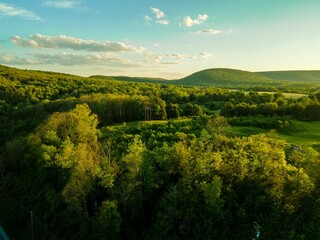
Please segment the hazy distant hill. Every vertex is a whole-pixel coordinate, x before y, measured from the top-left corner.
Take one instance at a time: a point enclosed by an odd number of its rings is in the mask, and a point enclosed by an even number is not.
[[[110,76],[97,75],[94,75],[89,77],[90,78],[107,79],[113,79],[121,81],[136,82],[160,83],[167,83],[164,81],[170,81],[162,78],[158,78],[140,77],[136,77],[118,76],[114,76],[110,77]]]
[[[224,68],[214,68],[200,71],[178,80],[169,80],[158,78],[136,77],[131,77],[121,76],[111,77],[96,75],[89,78],[110,79],[133,82],[166,83],[181,85],[200,86],[208,86],[224,88],[242,89],[271,90],[276,88],[280,90],[287,89],[285,90],[296,89],[316,88],[320,82],[320,71],[283,71],[261,72],[252,72],[232,69]]]
[[[230,69],[218,68],[216,69],[209,69],[197,72],[186,77],[180,80],[175,81],[178,84],[186,85],[207,86],[226,87],[230,88],[239,87],[239,86],[244,87],[252,87],[253,85],[258,86],[276,86],[282,83],[276,79],[275,81],[263,75],[256,73],[245,71]]]
[[[160,78],[137,77],[117,76],[106,76],[96,75],[88,78],[68,74],[52,72],[25,70],[0,65],[0,78],[3,77],[7,79],[19,79],[25,81],[35,80],[48,81],[51,79],[77,80],[91,80],[98,79],[108,81],[145,82],[150,83],[171,84],[193,86],[209,86],[222,88],[239,89],[269,91],[274,91],[278,90],[285,91],[316,92],[320,91],[320,71],[283,71],[261,72],[253,72],[223,68],[219,68],[203,70],[192,74],[184,78],[176,80],[168,80]]]
[[[74,75],[70,74],[55,72],[50,71],[30,70],[16,68],[3,65],[0,64],[0,76],[2,76],[8,79],[20,79],[45,78],[56,78],[63,77],[70,78],[68,77],[74,78],[76,78],[75,77],[84,79],[84,77]]]
[[[320,72],[319,70],[315,70],[311,71],[274,71],[260,72],[256,72],[259,74],[272,79],[279,80],[297,81],[302,82],[306,82],[304,83],[311,82],[315,82],[320,83]]]
[[[197,72],[186,77],[180,80],[175,81],[175,84],[201,86],[210,86],[224,88],[269,91],[274,91],[278,90],[283,91],[308,92],[316,92],[320,91],[320,71],[281,71],[259,72],[253,72],[230,69],[219,68],[215,69],[209,69]]]
[[[277,86],[283,83],[283,81],[273,80],[263,75],[256,73],[245,71],[230,69],[216,68],[218,69],[209,69],[200,71],[192,74],[184,78],[176,80],[169,80],[158,78],[134,77],[127,77],[123,76],[109,77],[99,75],[95,76],[91,76],[90,78],[98,78],[103,79],[108,78],[108,79],[112,78],[118,80],[125,81],[142,82],[163,83],[167,83],[181,85],[204,86],[224,87],[229,88],[242,87],[265,86]]]

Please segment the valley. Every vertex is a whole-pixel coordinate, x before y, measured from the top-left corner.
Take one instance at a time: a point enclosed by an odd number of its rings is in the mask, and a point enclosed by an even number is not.
[[[313,212],[320,207],[318,199],[320,142],[320,83],[312,77],[300,85],[293,77],[284,81],[237,70],[206,70],[176,81],[154,79],[121,77],[86,77],[50,72],[23,70],[0,65],[0,137],[1,147],[0,164],[1,180],[0,209],[1,223],[11,237],[19,239],[23,236],[29,236],[32,227],[35,239],[201,239],[248,239],[256,233],[254,222],[262,226],[263,239],[287,239],[289,232],[292,240],[317,235],[319,219]],[[286,226],[280,229],[275,227],[286,221]]]

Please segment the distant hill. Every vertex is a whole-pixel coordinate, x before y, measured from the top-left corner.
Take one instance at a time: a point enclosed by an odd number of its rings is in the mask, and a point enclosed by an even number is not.
[[[134,77],[128,77],[122,76],[110,77],[98,75],[96,76],[90,76],[90,78],[109,79],[111,78],[117,80],[135,82],[139,82],[160,83],[165,84],[167,83],[180,85],[201,86],[208,86],[232,88],[244,87],[261,86],[277,86],[282,84],[282,82],[277,80],[273,80],[263,75],[256,73],[251,72],[232,69],[222,68],[215,69],[209,69],[200,71],[192,74],[184,78],[176,80],[169,80],[158,78]]]
[[[164,81],[170,81],[162,78],[156,78],[140,77],[136,77],[118,76],[109,76],[97,75],[93,75],[88,78],[105,79],[112,79],[122,81],[135,82],[139,82],[156,83],[167,83]]]
[[[40,76],[45,77],[51,78],[60,77],[70,77],[75,78],[75,77],[84,79],[84,77],[74,75],[70,74],[55,72],[50,71],[32,70],[21,69],[12,67],[5,66],[0,64],[0,75],[9,79],[19,78],[23,79],[36,78]]]
[[[310,92],[320,92],[320,71],[281,71],[259,72],[253,72],[223,68],[217,68],[215,69],[209,69],[197,72],[177,81],[174,81],[175,84],[201,86],[210,86],[222,88],[253,90],[264,91],[274,91],[281,90],[279,91]]]
[[[252,87],[253,85],[258,86],[276,86],[281,84],[281,81],[276,80],[274,81],[267,77],[258,73],[254,73],[252,72],[232,69],[220,68],[215,69],[209,69],[197,72],[179,80],[175,81],[176,84],[188,85],[205,86],[226,87],[231,88],[240,87]]]
[[[216,68],[199,71],[181,79],[175,80],[168,80],[160,78],[137,77],[117,76],[105,76],[97,75],[89,77],[84,77],[62,73],[30,70],[24,70],[0,65],[0,78],[10,79],[12,80],[16,79],[24,81],[39,81],[37,84],[41,84],[40,81],[48,81],[51,79],[58,79],[68,81],[77,80],[83,80],[88,81],[98,79],[104,81],[114,81],[137,82],[184,85],[189,86],[209,86],[221,88],[238,89],[264,91],[279,91],[309,92],[320,92],[320,71],[281,71],[259,72],[253,72],[223,68]]]
[[[308,70],[304,70],[306,71],[274,71],[260,72],[256,72],[259,74],[271,79],[278,80],[296,81],[308,83],[320,83],[320,71],[318,70],[312,70],[314,71]]]
[[[209,86],[223,88],[257,90],[265,90],[269,91],[284,90],[295,90],[299,89],[303,91],[309,88],[313,88],[314,89],[319,88],[320,78],[320,71],[281,71],[259,72],[253,72],[224,68],[214,68],[200,71],[178,80],[168,80],[160,78],[135,77],[117,76],[113,77],[109,76],[103,76],[99,75],[89,77],[94,78],[109,80],[111,79],[116,80],[132,82],[141,82],[165,84],[169,83],[171,84],[191,86]]]

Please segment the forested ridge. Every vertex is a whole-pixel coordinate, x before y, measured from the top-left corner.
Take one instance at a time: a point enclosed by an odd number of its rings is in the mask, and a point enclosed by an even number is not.
[[[22,70],[0,66],[0,140],[1,144],[0,167],[0,223],[12,239],[241,239],[320,239],[320,154],[320,132],[314,131],[305,145],[299,145],[293,136],[306,130],[302,126],[320,126],[320,93],[311,88],[302,98],[287,98],[282,92],[266,93],[234,91],[219,88],[140,82],[141,83],[119,81],[115,78],[89,78],[57,73]],[[242,127],[259,129],[260,133],[236,132]],[[282,136],[292,137],[288,142]]]
[[[318,70],[296,70],[292,71],[276,71],[258,72],[258,73],[272,79],[284,80],[291,81],[310,82],[319,83],[320,81],[320,71]]]
[[[240,70],[224,68],[214,68],[200,71],[192,74],[181,79],[171,80],[146,78],[140,77],[120,77],[93,76],[89,78],[109,79],[111,78],[117,80],[135,82],[144,82],[166,84],[170,84],[192,86],[208,86],[232,89],[237,89],[259,91],[279,91],[302,92],[318,92],[320,88],[320,71],[281,71],[259,72],[252,72]]]

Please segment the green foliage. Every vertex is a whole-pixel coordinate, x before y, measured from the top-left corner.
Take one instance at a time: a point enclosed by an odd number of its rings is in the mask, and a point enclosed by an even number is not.
[[[228,125],[227,119],[221,116],[214,116],[208,119],[207,127],[211,134],[221,134],[225,133],[225,130]]]
[[[178,118],[180,115],[180,109],[178,104],[169,103],[171,104],[167,105],[166,110],[167,116],[169,119],[172,118]]]
[[[120,236],[121,218],[117,208],[117,203],[114,201],[107,201],[109,200],[102,202],[99,211],[94,220],[95,222],[94,226],[93,235],[92,234],[93,239],[106,240],[112,240],[119,239]]]
[[[202,109],[199,105],[190,103],[189,103],[184,107],[183,114],[185,116],[201,116],[203,113]]]
[[[292,99],[286,102],[283,100],[277,100],[270,98],[272,97],[270,94],[267,96],[271,96],[269,99],[265,99],[262,103],[253,103],[252,101],[236,103],[228,102],[225,104],[220,113],[225,116],[245,116],[260,115],[271,117],[269,116],[279,115],[277,116],[289,115],[299,120],[311,121],[315,121],[320,120],[320,104],[317,99],[312,99],[304,97],[297,100]]]

